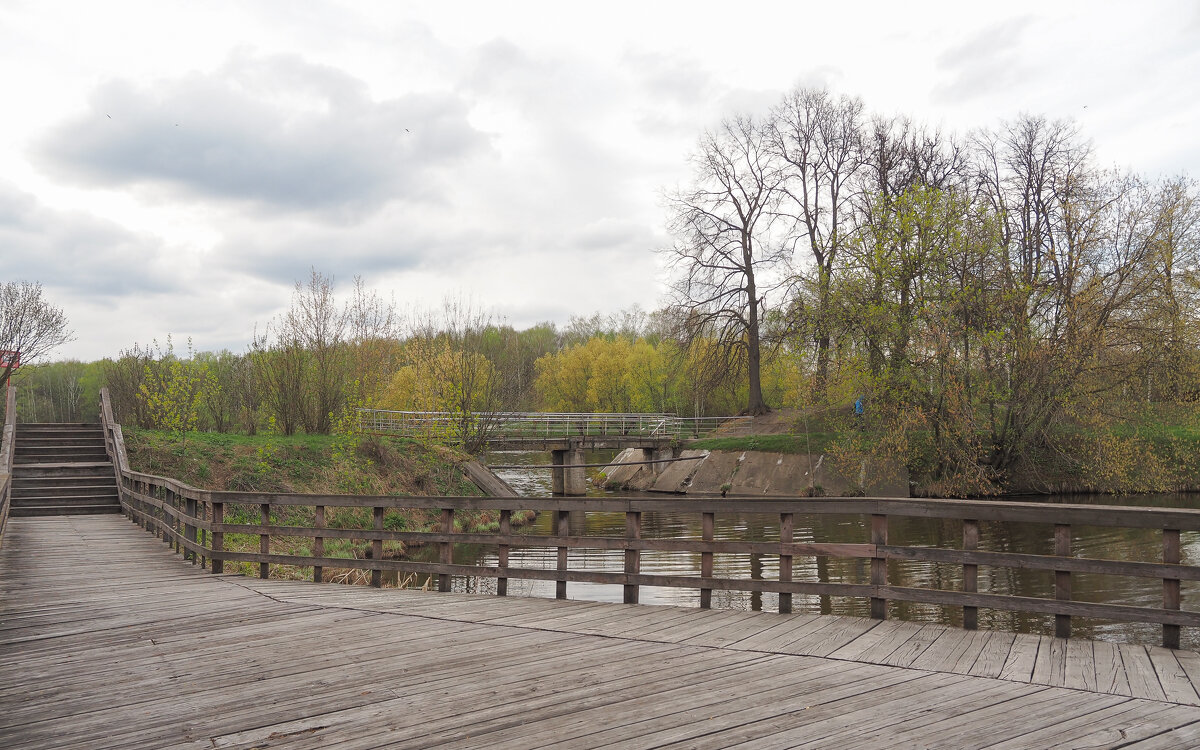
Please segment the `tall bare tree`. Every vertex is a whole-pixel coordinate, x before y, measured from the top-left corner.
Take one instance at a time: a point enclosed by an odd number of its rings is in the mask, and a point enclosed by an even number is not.
[[[719,346],[705,348],[717,360],[707,363],[707,370],[748,374],[748,415],[769,412],[761,388],[761,326],[766,306],[766,295],[781,284],[789,252],[782,241],[773,235],[784,176],[771,150],[770,131],[764,123],[748,116],[726,120],[714,131],[703,134],[692,160],[695,170],[693,186],[668,196],[671,231],[677,240],[666,252],[671,266],[680,273],[673,285],[674,303],[684,324],[685,344],[714,339]]]
[[[789,199],[783,209],[793,220],[792,234],[797,245],[806,246],[813,260],[815,277],[815,308],[811,324],[816,348],[815,396],[821,400],[824,396],[830,360],[831,332],[830,310],[832,275],[838,256],[852,235],[855,176],[864,163],[863,104],[860,99],[843,96],[837,99],[824,89],[797,88],[773,112],[770,131],[772,149],[785,164],[780,189]]]

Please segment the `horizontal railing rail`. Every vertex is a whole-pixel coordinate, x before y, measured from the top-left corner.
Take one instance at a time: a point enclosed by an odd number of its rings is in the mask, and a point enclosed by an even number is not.
[[[393,434],[410,437],[460,437],[465,430],[485,433],[491,441],[509,441],[525,439],[549,439],[573,437],[643,437],[659,439],[675,439],[704,436],[731,420],[743,420],[749,417],[722,417],[684,418],[664,413],[583,413],[485,412],[466,414],[447,412],[424,412],[360,409],[356,412],[360,431]]]

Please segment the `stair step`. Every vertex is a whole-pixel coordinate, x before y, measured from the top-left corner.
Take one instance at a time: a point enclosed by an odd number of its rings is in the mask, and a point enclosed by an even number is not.
[[[114,477],[114,471],[111,463],[96,463],[65,464],[61,463],[35,463],[15,464],[13,468],[13,483],[18,483],[75,479],[90,479],[109,478]]]
[[[118,514],[122,511],[120,505],[90,505],[86,506],[71,506],[67,507],[55,506],[42,506],[12,507],[10,511],[10,517],[27,517],[73,515],[114,514]]]
[[[12,495],[13,499],[40,497],[59,497],[89,495],[116,495],[117,491],[115,481],[111,481],[106,484],[80,484],[76,483],[57,485],[23,486],[12,486]]]
[[[81,456],[107,456],[103,445],[23,445],[17,442],[17,450],[13,452],[13,456],[19,457],[38,456],[61,456],[67,458],[77,458]]]
[[[105,494],[90,494],[75,496],[67,496],[11,498],[11,507],[34,507],[51,506],[70,507],[100,505],[112,505],[119,506],[119,501],[116,492]]]

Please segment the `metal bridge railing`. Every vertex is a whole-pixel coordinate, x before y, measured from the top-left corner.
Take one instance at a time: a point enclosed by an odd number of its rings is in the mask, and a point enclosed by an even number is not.
[[[747,419],[742,417],[681,418],[671,413],[537,413],[517,412],[464,414],[448,412],[420,412],[368,409],[358,409],[357,414],[359,431],[393,434],[410,437],[457,437],[465,429],[484,429],[492,439],[547,439],[576,436],[597,437],[637,436],[669,438],[702,437],[730,420]]]

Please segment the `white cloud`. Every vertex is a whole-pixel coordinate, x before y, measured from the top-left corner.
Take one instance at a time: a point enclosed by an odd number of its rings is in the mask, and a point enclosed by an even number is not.
[[[292,283],[314,267],[346,284],[356,273],[406,306],[427,307],[464,292],[518,324],[660,303],[661,269],[653,250],[666,244],[659,193],[689,179],[688,155],[701,131],[734,112],[764,113],[790,85],[819,85],[862,98],[869,109],[963,132],[1027,112],[1075,118],[1103,161],[1143,171],[1200,173],[1200,151],[1193,135],[1200,127],[1200,11],[1182,3],[1056,5],[1027,0],[981,9],[948,2],[846,3],[834,7],[767,2],[738,17],[710,3],[617,3],[586,15],[575,5],[312,3],[173,2],[88,4],[49,0],[0,7],[0,85],[10,94],[0,138],[0,275],[41,280],[72,317],[81,336],[60,354],[96,358],[152,337],[193,335],[199,348],[241,347],[253,331],[288,303]]]

